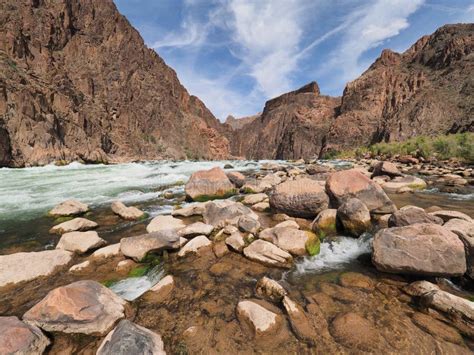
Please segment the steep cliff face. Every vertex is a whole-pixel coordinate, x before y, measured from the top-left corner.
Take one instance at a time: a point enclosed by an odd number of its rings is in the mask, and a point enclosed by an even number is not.
[[[0,166],[18,166],[44,164],[59,160],[69,161],[81,159],[87,162],[112,161],[127,161],[137,159],[182,158],[186,157],[211,159],[227,157],[229,153],[229,142],[221,133],[222,128],[219,122],[198,98],[191,96],[180,83],[174,71],[152,50],[147,48],[139,34],[117,10],[112,0],[95,1],[91,0],[0,0]]]
[[[346,149],[383,141],[397,141],[420,135],[433,135],[474,130],[474,24],[446,25],[431,35],[422,38],[402,55],[386,49],[370,68],[357,79],[347,84],[341,99],[318,96],[318,89],[310,96],[300,96],[294,92],[268,102],[261,118],[232,133],[232,152],[236,155],[241,155],[253,158],[295,158],[316,156],[324,151]],[[301,97],[297,101],[283,98]],[[278,104],[276,109],[271,109],[275,100]]]
[[[303,156],[313,156],[319,154],[324,142],[324,138],[328,131],[337,109],[340,104],[340,99],[320,95],[318,84],[313,82],[295,91],[283,95],[267,102],[261,116],[246,124],[240,129],[233,132],[231,143],[231,150],[234,155],[246,157],[250,159],[264,158],[287,159],[294,159]]]

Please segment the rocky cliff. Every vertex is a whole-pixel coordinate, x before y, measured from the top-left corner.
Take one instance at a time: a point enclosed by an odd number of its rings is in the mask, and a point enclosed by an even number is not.
[[[86,162],[127,161],[138,159],[183,158],[187,157],[212,159],[227,157],[229,152],[229,141],[221,134],[222,126],[199,99],[190,95],[180,83],[174,71],[152,50],[147,48],[139,34],[117,10],[112,0],[0,0],[0,166],[40,165],[56,161],[82,160]]]
[[[430,36],[423,37],[404,53],[400,54],[387,50],[357,79],[347,84],[341,99],[319,96],[319,90],[309,90],[301,89],[267,102],[262,117],[232,133],[232,153],[253,158],[296,158],[314,156],[327,151],[351,148],[383,141],[397,141],[420,135],[429,135],[474,131],[474,24],[444,25]]]

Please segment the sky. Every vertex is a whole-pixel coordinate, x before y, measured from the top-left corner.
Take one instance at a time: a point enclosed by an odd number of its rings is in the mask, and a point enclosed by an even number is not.
[[[296,89],[312,81],[316,81],[324,95],[341,96],[347,82],[355,79],[367,69],[386,47],[401,53],[406,50],[420,37],[431,33],[444,24],[474,22],[474,0],[114,0],[119,10],[140,33],[149,47],[154,49],[176,72],[181,82],[191,94],[198,96],[219,119],[224,120],[230,114],[236,117],[248,116],[262,111],[266,100]]]

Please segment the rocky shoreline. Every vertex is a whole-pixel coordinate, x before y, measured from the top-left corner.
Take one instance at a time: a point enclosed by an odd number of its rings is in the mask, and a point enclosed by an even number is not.
[[[434,186],[462,192],[474,183],[473,168],[454,164],[438,166],[402,157],[393,162],[362,159],[343,166],[315,161],[273,162],[262,164],[262,170],[245,174],[215,168],[194,173],[185,186],[186,199],[192,203],[176,207],[170,215],[161,215],[149,220],[142,210],[116,201],[111,206],[111,213],[126,221],[143,221],[145,229],[122,238],[115,244],[108,244],[97,231],[98,223],[88,219],[89,206],[74,200],[65,201],[49,212],[52,217],[67,219],[51,227],[50,232],[61,236],[54,250],[0,255],[0,352],[106,354],[129,353],[253,353],[324,352],[339,353],[387,351],[400,353],[471,353],[474,349],[474,305],[472,301],[474,270],[474,221],[469,214],[433,206],[424,209],[417,206],[398,208],[389,195],[403,195]],[[341,235],[361,239],[373,236],[372,253],[361,257],[362,270],[342,270],[299,288],[285,277],[302,258],[318,258],[323,244],[337,243]],[[115,282],[150,269],[159,264],[167,275],[131,301],[124,300],[107,287]]]

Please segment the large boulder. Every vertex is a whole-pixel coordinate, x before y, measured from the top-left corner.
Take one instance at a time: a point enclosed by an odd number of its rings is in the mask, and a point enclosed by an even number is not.
[[[380,214],[386,214],[396,212],[396,207],[379,185],[371,180],[365,175],[354,169],[350,169],[333,173],[326,182],[326,189],[335,207],[338,207],[351,198],[357,198],[365,204],[371,213]]]
[[[235,194],[237,190],[221,168],[216,167],[209,170],[198,171],[192,174],[188,182],[186,183],[185,188],[186,197],[190,200],[199,201],[204,201],[217,198],[224,198]]]
[[[42,354],[50,343],[49,339],[45,336],[39,328],[33,325],[26,324],[18,319],[17,317],[12,316],[10,317],[0,317],[0,354]]]
[[[244,199],[241,201],[246,205],[253,205],[264,201],[268,199],[268,195],[264,193],[258,193],[256,194],[252,194],[244,196]]]
[[[83,214],[89,211],[89,206],[76,200],[71,199],[63,202],[53,208],[49,213],[50,216],[57,217],[65,217],[78,215]]]
[[[99,248],[107,244],[105,240],[99,237],[98,233],[94,231],[88,231],[86,232],[71,232],[63,234],[58,243],[55,249],[60,249],[78,253],[82,254],[90,250]]]
[[[271,243],[260,239],[254,241],[247,247],[243,249],[243,252],[246,257],[254,261],[256,261],[266,265],[274,267],[291,268],[293,262],[293,258],[290,254]]]
[[[378,162],[374,167],[373,173],[372,174],[372,178],[378,176],[388,176],[391,178],[397,177],[402,175],[396,166],[396,165],[390,162]]]
[[[275,335],[282,326],[283,324],[283,320],[282,316],[267,309],[258,303],[250,300],[245,300],[238,303],[236,311],[237,317],[241,325],[246,329],[250,330],[254,337],[260,337],[270,335]]]
[[[442,210],[437,210],[439,211],[430,212],[431,215],[441,218],[444,222],[447,222],[452,219],[461,219],[470,222],[474,222],[474,221],[471,217],[464,213],[458,211]]]
[[[41,276],[48,276],[54,273],[57,268],[67,265],[72,259],[73,254],[67,251],[61,250],[46,250],[48,251],[34,252],[24,252],[0,256],[0,288],[11,283],[13,284],[26,281],[30,281]]]
[[[144,212],[137,208],[132,206],[128,207],[120,201],[115,201],[111,203],[111,208],[113,212],[114,213],[122,218],[126,220],[137,220],[142,218],[146,215],[145,214]]]
[[[159,215],[151,220],[151,222],[147,225],[146,229],[148,233],[158,232],[162,231],[169,230],[177,231],[185,227],[185,225],[183,221],[179,219],[172,216],[166,215]]]
[[[249,208],[245,206],[241,203],[228,200],[222,200],[220,201],[212,201],[207,204],[206,205],[203,215],[204,222],[218,228],[226,227],[224,226],[229,225],[237,225],[239,220],[242,216],[246,215],[258,221],[258,215]]]
[[[431,223],[441,225],[443,224],[443,220],[438,217],[428,213],[424,209],[414,206],[405,206],[391,215],[388,220],[388,227],[400,227],[409,225],[417,223]]]
[[[209,247],[213,244],[212,243],[206,236],[202,235],[198,236],[186,243],[178,253],[179,258],[180,257],[184,257],[188,254],[194,254],[199,253],[202,248]]]
[[[237,188],[241,188],[245,183],[245,177],[242,173],[234,171],[233,172],[229,172],[226,174],[228,178]]]
[[[72,283],[68,285],[57,288],[51,291],[37,304],[24,314],[23,319],[28,323],[39,327],[49,332],[79,333],[93,335],[105,335],[115,324],[120,319],[125,317],[125,307],[126,302],[110,290],[97,282],[87,280]]]
[[[458,236],[445,228],[435,224],[420,223],[402,227],[389,228],[381,230],[374,236],[372,260],[377,269],[385,272],[437,276],[462,276],[466,271],[466,257],[463,243]]]
[[[316,216],[320,212],[328,208],[329,199],[324,190],[316,181],[306,178],[297,180],[288,181],[276,186],[270,197],[270,207],[280,213],[284,213],[290,216],[297,217],[311,218]]]
[[[362,201],[356,198],[350,198],[341,205],[337,210],[337,217],[346,231],[350,234],[354,236],[359,236],[364,233],[370,230],[371,226],[371,220],[370,211]]]
[[[266,229],[260,232],[259,237],[260,239],[265,240],[274,244],[280,248],[294,255],[298,256],[302,256],[307,254],[306,248],[306,244],[311,237],[311,232],[304,231],[297,229],[293,227],[275,227]]]
[[[70,232],[79,231],[85,231],[99,227],[98,224],[85,218],[78,217],[73,219],[59,224],[51,228],[49,232],[53,234],[62,234]]]
[[[320,212],[313,221],[311,225],[311,229],[321,238],[328,236],[335,235],[337,232],[337,209],[327,209]]]
[[[145,328],[133,323],[128,320],[121,320],[115,328],[105,337],[96,353],[98,355],[111,355],[142,354],[165,355],[164,345],[160,335]]]
[[[155,252],[159,252],[163,250],[175,250],[180,248],[180,237],[174,230],[164,230],[163,231],[155,232],[132,237],[122,238],[120,242],[120,249],[123,254],[124,255],[137,261],[142,261],[148,253]]]

